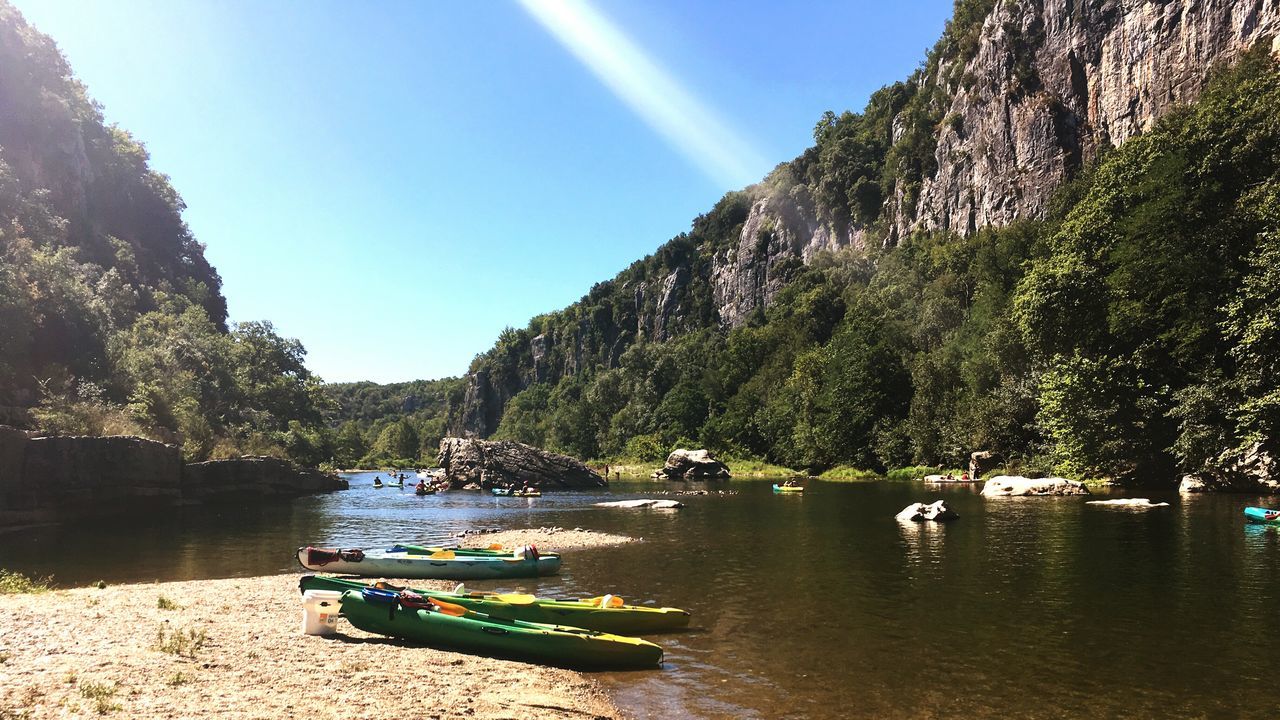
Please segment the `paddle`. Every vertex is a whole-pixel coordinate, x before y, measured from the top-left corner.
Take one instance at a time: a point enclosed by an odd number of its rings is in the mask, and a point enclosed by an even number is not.
[[[536,596],[529,594],[499,594],[492,596],[503,602],[516,605],[527,605],[532,604],[537,600]]]
[[[468,611],[463,607],[455,604],[442,601],[435,598],[428,598],[429,602],[438,609],[438,611],[444,614],[456,617],[464,617]]]

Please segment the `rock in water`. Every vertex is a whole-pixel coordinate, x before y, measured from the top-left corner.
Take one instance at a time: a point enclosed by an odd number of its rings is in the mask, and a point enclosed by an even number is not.
[[[1270,450],[1259,443],[1255,443],[1233,456],[1228,454],[1219,467],[1212,471],[1184,476],[1179,487],[1181,493],[1234,492],[1269,494],[1280,494],[1280,465]]]
[[[685,507],[682,502],[671,500],[643,499],[617,501],[596,503],[596,507],[625,508],[639,508],[668,509],[677,509]]]
[[[579,488],[608,486],[607,480],[576,459],[512,441],[489,441],[470,438],[446,437],[441,442],[437,463],[452,487],[456,489],[473,482],[483,488],[527,483],[539,488]]]
[[[669,455],[663,468],[655,474],[656,478],[674,480],[711,479],[727,479],[731,477],[729,469],[725,464],[715,459],[711,453],[704,449],[695,450],[677,449]]]
[[[1060,478],[1045,478],[1031,479],[1020,476],[996,476],[987,481],[982,490],[982,495],[990,497],[997,496],[1051,496],[1074,495],[1090,495],[1089,490],[1081,482]]]
[[[1120,507],[1139,509],[1145,509],[1170,506],[1168,502],[1153,503],[1147,498],[1127,498],[1123,499],[1114,499],[1094,501],[1089,501],[1085,504]]]
[[[898,521],[934,521],[941,522],[959,518],[958,514],[946,506],[942,499],[929,504],[921,503],[915,503],[907,507],[895,516]]]

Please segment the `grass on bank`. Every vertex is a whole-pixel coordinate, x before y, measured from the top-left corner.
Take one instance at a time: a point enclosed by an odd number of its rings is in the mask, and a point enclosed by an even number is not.
[[[112,702],[111,698],[115,695],[118,689],[116,685],[86,681],[79,684],[78,689],[80,695],[86,699],[93,701],[96,712],[101,715],[122,709],[119,704]]]
[[[48,592],[53,589],[53,576],[37,577],[30,577],[18,572],[0,569],[0,595],[11,594],[27,594]]]
[[[729,455],[716,455],[716,459],[726,464],[735,479],[770,478],[793,476],[804,473],[783,466],[771,464],[761,458],[741,457]],[[640,458],[616,457],[609,459],[600,459],[585,461],[587,466],[602,472],[607,464],[611,479],[616,476],[627,479],[649,478],[652,474],[663,467],[665,459],[649,460]]]
[[[176,629],[166,632],[166,626],[162,624],[158,629],[154,649],[178,656],[194,659],[198,651],[203,648],[208,639],[205,630],[185,629]]]

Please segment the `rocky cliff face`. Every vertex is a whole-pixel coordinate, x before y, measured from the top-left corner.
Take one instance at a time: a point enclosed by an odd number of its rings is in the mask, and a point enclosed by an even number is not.
[[[127,436],[93,437],[58,436],[49,438],[0,425],[0,526],[101,516],[119,512],[155,509],[214,501],[280,498],[347,488],[345,480],[314,470],[300,469],[286,461],[273,458],[239,458],[184,465],[177,447],[150,440]]]
[[[925,181],[916,208],[894,207],[894,238],[920,227],[967,233],[984,226],[1005,224],[1017,218],[1041,218],[1055,189],[1107,144],[1117,145],[1147,128],[1171,107],[1196,100],[1213,65],[1230,62],[1246,47],[1280,32],[1280,3],[1276,0],[1172,0],[1164,2],[1123,0],[1005,0],[984,24],[979,50],[960,75],[947,116],[939,132],[936,176]]]
[[[1001,0],[983,25],[976,55],[959,67],[943,64],[922,82],[936,84],[950,100],[943,120],[935,130],[937,171],[923,183],[915,199],[898,188],[886,201],[880,220],[866,227],[839,227],[802,208],[789,196],[768,192],[754,203],[736,246],[716,257],[712,280],[722,323],[737,327],[759,308],[767,307],[787,280],[786,268],[793,262],[809,263],[819,252],[871,244],[892,245],[917,230],[944,230],[966,235],[982,227],[1045,217],[1053,193],[1104,147],[1119,144],[1148,128],[1170,108],[1196,100],[1214,66],[1232,61],[1243,49],[1280,33],[1280,0],[1171,0],[1166,2],[1121,0]],[[894,122],[894,142],[903,136],[902,122]]]
[[[730,238],[703,242],[680,262],[643,277],[629,277],[627,307],[588,313],[594,298],[590,295],[573,308],[579,318],[572,330],[536,336],[516,359],[504,358],[502,378],[481,370],[469,376],[464,403],[450,412],[449,431],[454,434],[486,437],[496,429],[508,400],[533,382],[554,382],[595,362],[612,368],[627,346],[638,339],[664,341],[702,323],[737,327],[768,306],[802,266],[827,252],[895,244],[916,231],[949,231],[964,235],[983,227],[1045,217],[1054,192],[1105,147],[1118,144],[1143,131],[1174,106],[1195,101],[1215,65],[1230,63],[1246,48],[1280,34],[1280,0],[997,0],[978,32],[975,51],[938,62],[912,80],[917,95],[928,89],[938,121],[903,112],[894,117],[884,141],[905,146],[924,135],[934,140],[931,166],[917,184],[899,180],[887,189],[878,217],[868,222],[837,221],[819,207],[801,178],[775,175],[742,193],[746,210],[722,225],[734,228]],[[710,312],[703,312],[696,301],[700,291],[709,295]]]

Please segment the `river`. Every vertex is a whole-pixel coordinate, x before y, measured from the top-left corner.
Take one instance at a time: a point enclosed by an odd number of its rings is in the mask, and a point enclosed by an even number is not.
[[[643,537],[644,543],[567,553],[560,576],[500,585],[557,597],[611,593],[636,601],[684,607],[695,613],[691,632],[652,637],[667,650],[661,670],[596,674],[623,708],[640,718],[971,717],[1271,717],[1280,658],[1271,642],[1280,625],[1280,533],[1242,523],[1241,509],[1266,498],[1140,493],[1172,505],[1144,512],[1087,505],[1082,498],[982,498],[972,486],[934,488],[912,483],[811,483],[804,495],[774,495],[768,481],[731,481],[737,495],[681,497],[685,510],[665,511],[593,508],[594,501],[638,497],[668,485],[622,481],[605,490],[508,499],[460,491],[418,498],[411,489],[371,488],[371,475],[352,475],[349,491],[248,508],[190,508],[159,517],[99,520],[0,534],[0,567],[53,576],[62,584],[209,578],[297,572],[292,551],[299,545],[379,546],[395,540],[440,541],[465,528],[577,527]],[[943,498],[962,516],[948,525],[900,525],[892,516],[910,502]]]

